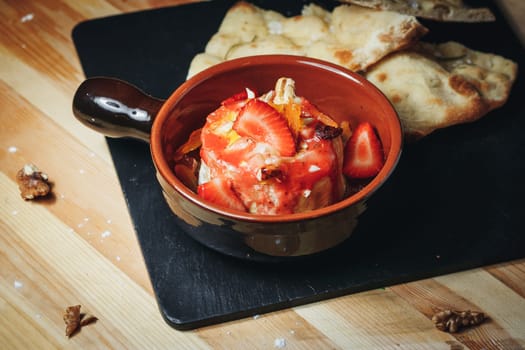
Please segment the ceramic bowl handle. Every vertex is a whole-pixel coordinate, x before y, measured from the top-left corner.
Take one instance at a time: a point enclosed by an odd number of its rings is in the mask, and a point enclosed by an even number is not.
[[[164,101],[153,97],[146,94],[136,87],[124,81],[113,78],[103,77],[94,77],[86,80],[78,87],[73,100],[73,112],[76,118],[85,125],[92,129],[110,137],[128,137],[137,138],[149,142],[152,123]]]

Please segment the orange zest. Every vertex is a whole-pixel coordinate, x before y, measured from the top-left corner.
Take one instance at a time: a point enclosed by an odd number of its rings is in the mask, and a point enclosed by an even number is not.
[[[346,143],[346,142],[350,137],[352,134],[352,130],[350,126],[350,123],[346,120],[345,120],[341,122],[340,127],[342,130],[342,134],[343,142]]]
[[[201,146],[202,142],[201,141],[201,134],[202,128],[201,128],[194,130],[190,135],[187,141],[177,149],[174,156],[174,160],[176,161],[180,160],[183,156],[197,149]]]
[[[302,127],[301,112],[301,104],[290,102],[284,105],[284,109],[283,113],[288,123],[289,127],[296,137],[300,131]]]

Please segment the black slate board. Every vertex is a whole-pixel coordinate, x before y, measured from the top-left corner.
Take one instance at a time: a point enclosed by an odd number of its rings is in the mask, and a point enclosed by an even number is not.
[[[295,262],[264,264],[223,256],[188,238],[178,227],[178,222],[165,203],[156,180],[148,145],[140,141],[125,139],[108,139],[109,146],[129,208],[162,315],[169,324],[178,329],[189,329],[351,293],[525,257],[525,222],[523,213],[525,193],[525,138],[524,75],[521,71],[507,104],[476,123],[449,128],[435,133],[415,145],[406,146],[399,165],[392,178],[368,203],[369,207],[352,237],[340,246],[324,254]],[[234,1],[212,1],[96,19],[80,23],[73,30],[72,36],[86,77],[105,75],[127,80],[155,96],[165,99],[184,80],[191,58],[203,50],[206,42],[217,29],[224,14]],[[431,30],[425,41],[456,40],[474,49],[494,52],[519,62],[525,68],[525,57],[523,48],[496,6],[488,2],[497,17],[497,22],[480,24],[447,24],[423,21]],[[305,1],[256,0],[254,4],[290,15],[297,14]],[[320,2],[330,8],[337,3],[326,0]]]

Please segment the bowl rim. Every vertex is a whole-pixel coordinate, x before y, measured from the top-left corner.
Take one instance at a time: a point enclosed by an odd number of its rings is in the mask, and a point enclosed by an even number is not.
[[[244,57],[225,61],[210,67],[198,73],[191,77],[174,90],[158,111],[152,126],[150,141],[150,149],[155,167],[165,181],[180,195],[195,205],[201,208],[232,220],[262,223],[291,222],[309,220],[336,213],[368,198],[380,188],[388,179],[398,164],[403,148],[403,135],[401,122],[398,114],[391,103],[382,91],[364,77],[341,66],[322,60],[304,56],[273,54]],[[162,127],[169,116],[174,105],[184,97],[194,86],[198,86],[215,74],[223,74],[241,67],[246,68],[259,65],[270,65],[272,64],[295,64],[314,67],[326,70],[330,73],[340,75],[357,83],[373,91],[373,93],[383,100],[390,110],[390,115],[394,118],[393,122],[390,151],[380,172],[364,187],[360,191],[326,207],[304,212],[288,214],[267,215],[238,211],[212,204],[201,199],[198,195],[183,184],[175,175],[164,156],[162,145]]]

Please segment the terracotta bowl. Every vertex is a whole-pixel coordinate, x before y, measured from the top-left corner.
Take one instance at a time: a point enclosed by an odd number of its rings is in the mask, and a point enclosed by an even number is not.
[[[402,132],[399,119],[393,107],[379,90],[360,75],[324,61],[301,57],[281,55],[268,55],[237,59],[216,65],[196,75],[185,82],[165,101],[153,98],[122,81],[103,77],[87,79],[78,89],[73,102],[74,115],[84,124],[109,136],[140,138],[150,143],[152,159],[157,171],[157,177],[168,205],[180,219],[182,229],[197,241],[224,254],[247,259],[269,261],[314,254],[332,248],[348,238],[357,226],[358,217],[365,209],[365,201],[373,195],[390,176],[397,164],[402,148]],[[324,208],[302,213],[283,215],[256,215],[220,208],[202,200],[198,195],[183,184],[174,173],[173,153],[185,141],[193,130],[202,127],[208,114],[217,108],[222,100],[248,87],[260,93],[272,90],[277,79],[284,76],[295,79],[297,95],[305,97],[338,122],[349,120],[352,125],[365,120],[370,121],[376,127],[384,148],[386,161],[380,173],[359,192],[339,202]]]

